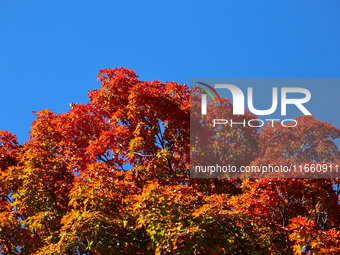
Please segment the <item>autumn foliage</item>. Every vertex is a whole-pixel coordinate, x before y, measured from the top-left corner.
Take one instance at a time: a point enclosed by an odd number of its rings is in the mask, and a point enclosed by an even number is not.
[[[90,103],[74,105],[68,113],[58,114],[46,110],[36,113],[37,117],[32,125],[30,141],[18,145],[16,136],[6,131],[0,131],[0,254],[323,254],[340,254],[340,221],[339,180],[335,178],[313,179],[292,178],[286,179],[190,179],[190,92],[188,87],[174,82],[140,81],[133,71],[125,68],[102,69],[98,76],[102,88],[88,92]],[[238,154],[236,165],[245,161],[250,164],[273,163],[288,160],[296,164],[303,162],[330,162],[339,163],[339,151],[332,140],[340,137],[340,129],[328,123],[323,123],[310,116],[299,117],[299,129],[288,131],[282,128],[273,129],[268,126],[256,132],[242,132],[244,148],[242,153],[231,146],[226,157],[231,153]],[[236,133],[233,141],[238,142]]]

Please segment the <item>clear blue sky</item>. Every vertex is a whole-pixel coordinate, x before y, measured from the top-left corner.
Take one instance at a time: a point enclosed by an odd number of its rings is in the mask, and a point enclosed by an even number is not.
[[[31,110],[39,111],[46,108],[57,113],[68,111],[70,101],[82,103],[88,102],[87,91],[101,86],[96,80],[98,71],[103,68],[126,67],[132,69],[144,80],[174,81],[189,84],[190,78],[197,77],[340,77],[340,14],[340,1],[287,0],[189,1],[144,0],[110,1],[99,0],[63,1],[19,1],[1,0],[0,8],[0,130],[7,130],[17,135],[21,143],[29,139],[30,126],[35,117]],[[339,124],[339,103],[340,87],[334,93],[329,103],[332,113],[329,117],[328,122]]]

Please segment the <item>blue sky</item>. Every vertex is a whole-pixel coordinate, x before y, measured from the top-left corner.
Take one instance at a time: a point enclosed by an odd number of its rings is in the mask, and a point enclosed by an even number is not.
[[[0,130],[7,130],[17,135],[21,143],[29,139],[30,126],[35,117],[31,111],[39,111],[46,108],[57,113],[68,111],[70,101],[82,103],[88,102],[87,91],[100,87],[100,83],[96,81],[99,69],[119,67],[123,66],[132,69],[144,80],[174,81],[189,84],[190,78],[199,77],[213,78],[222,77],[302,77],[309,78],[340,77],[339,65],[340,53],[340,2],[336,0],[332,1],[249,0],[227,1],[147,1],[103,1],[61,1],[17,1],[1,0],[0,5]],[[328,121],[339,126],[339,104],[340,86],[331,95],[328,108],[331,112]]]

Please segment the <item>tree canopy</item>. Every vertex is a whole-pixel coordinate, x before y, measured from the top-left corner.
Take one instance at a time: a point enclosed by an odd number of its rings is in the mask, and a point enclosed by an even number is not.
[[[90,104],[74,104],[68,113],[56,114],[48,110],[34,112],[37,117],[32,125],[29,141],[19,144],[15,135],[7,131],[0,131],[0,254],[323,254],[340,254],[340,221],[339,180],[335,178],[248,179],[212,178],[190,179],[190,91],[188,87],[174,82],[140,81],[134,71],[124,68],[100,70],[98,77],[102,87],[88,92]],[[231,145],[227,152],[237,154],[236,163],[259,164],[265,162],[277,163],[287,160],[296,164],[302,162],[332,162],[339,165],[339,151],[332,140],[340,138],[340,129],[330,124],[315,120],[313,116],[299,117],[299,125],[296,129],[272,128],[268,126],[260,130],[242,133],[244,149],[240,151]],[[236,144],[238,135],[230,137]]]

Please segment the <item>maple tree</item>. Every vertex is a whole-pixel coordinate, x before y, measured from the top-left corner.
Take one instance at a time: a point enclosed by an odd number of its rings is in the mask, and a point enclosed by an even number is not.
[[[140,81],[133,71],[125,68],[102,69],[98,76],[101,83],[101,89],[89,91],[90,104],[74,104],[68,113],[56,114],[47,110],[36,113],[37,119],[33,122],[29,141],[22,144],[17,143],[16,135],[0,130],[0,254],[313,254],[340,254],[340,219],[339,182],[338,178],[242,179],[214,178],[190,179],[190,132],[199,132],[190,126],[190,106],[190,92],[188,87],[174,82]],[[221,137],[227,137],[230,145],[223,154],[218,154],[215,147],[222,141],[217,139],[210,145],[206,144],[207,151],[215,160],[222,158],[236,165],[245,164],[257,165],[263,163],[281,164],[315,162],[339,163],[339,151],[332,140],[340,137],[340,129],[328,123],[321,122],[310,116],[298,117],[299,125],[296,129],[272,128],[267,126],[262,129],[226,129],[220,133]],[[204,126],[203,131],[211,138],[211,126]],[[209,111],[219,111],[219,107],[209,103]],[[224,98],[222,103],[231,109],[231,103]],[[247,112],[247,118],[255,118]]]

